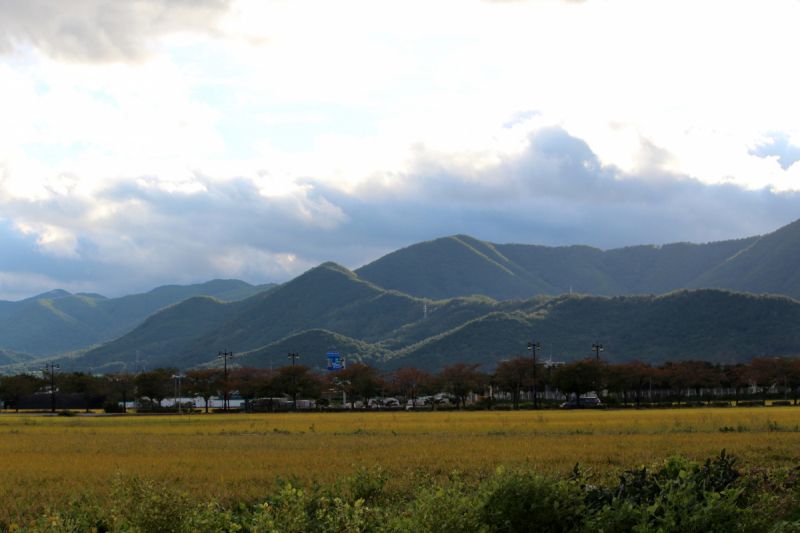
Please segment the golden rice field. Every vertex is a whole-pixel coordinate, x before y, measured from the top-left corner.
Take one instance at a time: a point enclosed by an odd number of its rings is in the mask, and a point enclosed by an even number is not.
[[[294,475],[305,481],[329,482],[360,467],[379,465],[391,472],[395,490],[402,490],[414,476],[445,476],[457,469],[467,478],[479,477],[499,464],[526,465],[543,473],[567,473],[579,460],[605,477],[634,466],[654,464],[675,453],[699,460],[716,455],[723,448],[740,457],[744,467],[800,465],[800,408],[777,408],[587,411],[328,413],[86,417],[53,417],[5,414],[0,417],[0,524],[39,514],[44,508],[62,505],[74,495],[89,490],[102,502],[116,474],[152,477],[172,483],[197,496],[229,502],[258,500],[274,487],[276,476]]]

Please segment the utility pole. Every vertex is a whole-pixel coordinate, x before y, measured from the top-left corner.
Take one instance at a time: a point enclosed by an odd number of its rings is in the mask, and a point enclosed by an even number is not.
[[[178,413],[181,414],[181,378],[184,376],[178,375],[173,375],[172,377],[174,381],[175,391],[178,407]]]
[[[538,409],[538,405],[536,385],[537,381],[537,374],[536,351],[541,350],[540,343],[529,342],[527,349],[532,351],[533,369],[533,389],[534,409]]]
[[[344,386],[343,388],[343,408],[345,408],[346,410],[347,404],[346,391],[344,391]],[[343,356],[341,360],[342,362],[342,368],[345,369],[346,367],[346,358]]]
[[[292,360],[292,365],[296,364],[295,363],[295,359],[300,359],[299,353],[295,352],[289,352],[287,358]],[[293,410],[297,412],[296,395],[296,391],[293,397],[294,401],[293,402]],[[296,386],[297,378],[296,374],[293,374],[293,381],[295,385],[295,392],[296,390]]]
[[[228,412],[227,375],[227,362],[228,358],[232,359],[234,354],[231,352],[228,353],[224,351],[218,352],[218,359],[222,359],[224,363],[224,401],[223,408],[224,412]]]
[[[56,408],[55,378],[55,372],[61,369],[59,364],[46,364],[44,369],[40,369],[43,375],[49,372],[51,380],[51,412],[55,414]]]

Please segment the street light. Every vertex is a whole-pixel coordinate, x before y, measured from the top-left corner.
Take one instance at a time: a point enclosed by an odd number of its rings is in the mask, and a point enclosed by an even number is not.
[[[532,351],[533,365],[533,389],[534,409],[538,409],[537,393],[536,388],[536,382],[537,378],[536,373],[536,351],[541,350],[540,343],[529,342],[527,349]]]
[[[60,370],[60,365],[46,364],[44,369],[40,369],[43,375],[49,372],[51,377],[51,412],[55,413],[56,407],[55,385],[54,378],[56,371]]]
[[[224,401],[223,408],[224,412],[228,412],[227,379],[227,360],[233,358],[233,352],[228,352],[222,351],[218,353],[218,359],[222,359],[224,363]]]
[[[294,365],[295,361],[295,359],[299,359],[300,358],[299,353],[294,353],[290,352],[287,357],[287,359],[291,359],[292,361],[292,365]]]
[[[593,342],[592,348],[596,353],[596,362],[599,363],[599,352],[604,350],[602,344],[594,344]]]

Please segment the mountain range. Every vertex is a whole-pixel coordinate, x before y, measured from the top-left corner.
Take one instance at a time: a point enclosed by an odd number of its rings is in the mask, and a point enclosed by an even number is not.
[[[106,300],[98,295],[45,294],[25,302],[0,302],[0,313],[17,306],[0,318],[0,372],[31,368],[43,357],[95,372],[169,365],[184,368],[215,365],[218,350],[234,350],[236,365],[278,366],[284,363],[287,351],[299,351],[311,367],[324,364],[324,351],[335,349],[354,359],[368,361],[387,369],[407,365],[434,369],[458,361],[485,363],[490,369],[496,361],[521,352],[529,340],[541,341],[544,356],[562,360],[586,357],[593,342],[603,342],[605,356],[612,361],[636,359],[657,363],[667,360],[745,361],[757,355],[800,355],[800,220],[765,236],[703,244],[678,243],[660,246],[635,246],[605,251],[587,246],[552,247],[514,244],[492,244],[462,234],[408,246],[353,271],[334,263],[325,263],[280,286],[254,286],[235,280],[219,280],[189,287],[167,286],[139,295]]]
[[[678,243],[659,246],[652,245],[632,246],[604,251],[600,249],[582,245],[558,247],[489,243],[464,235],[451,236],[417,244],[393,252],[354,271],[360,278],[387,289],[396,290],[413,296],[440,299],[479,294],[498,300],[530,297],[538,294],[557,295],[572,292],[584,294],[607,295],[664,294],[678,289],[723,288],[744,292],[780,294],[800,300],[800,220],[765,236],[702,244]]]
[[[214,280],[206,283],[184,286],[171,285],[159,287],[145,293],[110,299],[99,295],[79,294],[72,295],[66,291],[56,290],[18,302],[0,301],[0,309],[7,312],[0,315],[0,348],[7,350],[44,357],[82,349],[116,338],[132,330],[151,314],[165,307],[193,296],[202,295],[212,296],[223,301],[238,300],[271,288],[273,284],[256,286],[237,280]]]

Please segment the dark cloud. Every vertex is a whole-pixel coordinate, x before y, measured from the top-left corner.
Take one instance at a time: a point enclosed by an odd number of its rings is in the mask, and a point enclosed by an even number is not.
[[[790,136],[784,133],[776,132],[772,132],[766,135],[771,141],[757,146],[747,152],[750,154],[762,158],[773,156],[778,156],[778,161],[782,169],[786,170],[796,162],[800,160],[800,147],[789,144]]]
[[[0,53],[9,53],[17,49],[32,47],[55,59],[73,62],[108,63],[141,61],[151,53],[154,40],[169,34],[185,32],[215,34],[220,20],[230,8],[231,0],[5,0],[0,3]]]
[[[35,285],[39,292],[61,286],[114,296],[169,283],[193,283],[219,277],[237,277],[253,283],[283,281],[316,264],[330,259],[353,269],[399,247],[461,232],[487,241],[554,245],[587,244],[607,249],[634,244],[662,244],[681,241],[706,242],[768,233],[800,217],[800,193],[745,189],[731,184],[711,185],[665,170],[670,156],[645,138],[633,173],[602,164],[587,144],[557,126],[531,132],[526,150],[516,155],[439,153],[422,145],[415,147],[408,173],[393,176],[392,185],[381,179],[371,180],[353,194],[310,178],[299,189],[277,196],[263,196],[253,179],[242,177],[220,182],[198,173],[194,177],[206,190],[190,194],[166,192],[155,178],[143,177],[116,183],[97,197],[80,199],[55,195],[49,200],[32,202],[6,199],[0,209],[7,222],[0,226],[0,245],[14,252],[0,261],[0,272],[25,272],[54,279],[55,286]],[[32,237],[12,228],[12,220],[35,227],[46,223],[75,233],[75,254],[64,257],[53,256]],[[95,204],[108,207],[109,216],[98,221],[88,216]]]
[[[732,184],[704,184],[696,179],[662,170],[669,157],[649,141],[643,140],[641,171],[626,173],[612,166],[603,166],[585,142],[556,127],[531,133],[529,148],[523,153],[481,170],[478,180],[448,173],[446,158],[423,155],[424,163],[418,166],[417,173],[405,178],[413,184],[413,195],[397,194],[379,202],[367,202],[319,186],[318,191],[348,214],[349,221],[337,232],[343,242],[391,249],[446,235],[466,233],[482,240],[553,245],[588,244],[606,249],[637,244],[664,244],[672,242],[705,242],[746,237],[770,232],[800,217],[800,194],[793,192],[777,193],[769,189],[747,190]],[[652,154],[652,161],[644,161],[646,152]],[[440,162],[438,167],[431,164],[434,159]]]

